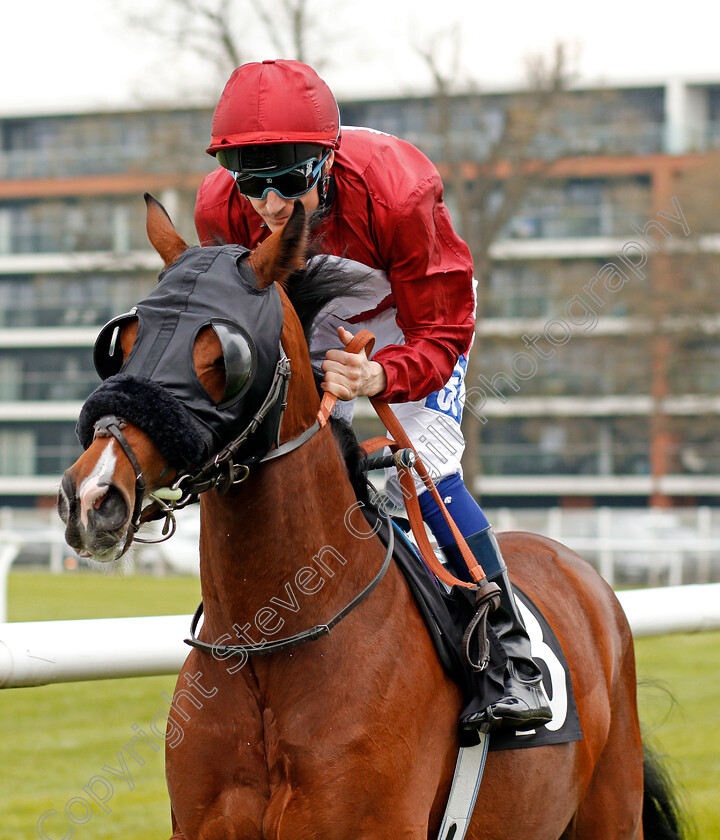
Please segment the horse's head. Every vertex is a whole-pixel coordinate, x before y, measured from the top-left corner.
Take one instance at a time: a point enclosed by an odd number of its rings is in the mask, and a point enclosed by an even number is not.
[[[94,350],[96,368],[104,381],[85,402],[78,424],[78,435],[86,451],[63,476],[57,507],[66,527],[66,541],[81,554],[104,562],[116,559],[128,548],[139,522],[143,496],[168,487],[177,476],[225,451],[245,429],[249,432],[232,461],[250,464],[264,456],[278,439],[289,367],[285,354],[293,358],[293,386],[307,393],[312,377],[302,327],[280,286],[305,263],[307,235],[305,213],[299,202],[284,228],[271,236],[252,253],[238,246],[189,248],[175,230],[163,207],[148,195],[148,237],[166,265],[158,284],[146,299],[102,328]],[[283,437],[294,436],[316,407],[317,393],[305,407],[297,398],[283,420]]]

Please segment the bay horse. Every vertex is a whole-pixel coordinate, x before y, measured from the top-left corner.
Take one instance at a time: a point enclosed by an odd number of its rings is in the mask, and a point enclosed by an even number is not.
[[[330,631],[302,645],[261,656],[228,657],[222,648],[191,650],[179,676],[168,726],[166,771],[174,840],[375,840],[385,838],[427,839],[437,834],[450,787],[457,751],[461,692],[442,667],[406,581],[393,563],[372,593]],[[201,493],[200,576],[205,615],[199,638],[208,644],[236,641],[257,645],[325,624],[373,581],[384,562],[385,548],[360,517],[348,528],[348,511],[357,510],[357,499],[339,440],[329,424],[311,434],[319,403],[305,331],[291,300],[291,283],[301,283],[307,248],[307,223],[299,201],[290,220],[243,261],[257,291],[276,288],[282,308],[281,344],[292,371],[278,439],[282,456],[253,463],[230,481]],[[583,740],[538,748],[490,752],[468,836],[469,840],[641,840],[681,837],[672,812],[672,793],[656,781],[654,767],[645,759],[638,720],[633,642],[628,623],[614,594],[592,567],[563,545],[538,535],[516,532],[497,535],[512,578],[544,612],[562,645],[570,668]],[[132,540],[142,496],[172,485],[177,469],[158,440],[174,433],[161,423],[143,430],[137,422],[116,420],[123,433],[118,437],[100,422],[83,455],[64,474],[58,501],[68,543],[82,554],[106,561],[120,557]],[[187,348],[198,384],[220,406],[230,377],[217,330],[202,328]],[[182,262],[187,270],[206,248],[188,248],[159,204],[148,200],[148,234],[170,274]],[[138,320],[130,315],[116,329],[118,365],[127,363],[138,339]]]

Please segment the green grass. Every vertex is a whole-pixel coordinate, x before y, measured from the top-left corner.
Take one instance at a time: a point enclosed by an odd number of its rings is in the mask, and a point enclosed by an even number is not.
[[[8,587],[8,621],[27,621],[136,616],[193,613],[200,597],[199,579],[189,577],[170,577],[124,576],[117,574],[98,572],[76,572],[57,576],[43,573],[15,572],[10,575]]]
[[[703,840],[720,840],[720,632],[672,636],[636,640],[636,654],[639,685],[638,696],[645,737],[659,753],[666,756],[666,765],[683,792],[683,799],[697,826],[697,836]]]
[[[60,840],[70,825],[64,814],[66,803],[76,797],[88,798],[83,788],[93,776],[102,775],[113,780],[114,794],[108,804],[111,814],[96,806],[88,823],[74,826],[73,840],[120,838],[124,840],[166,840],[170,835],[169,804],[164,780],[162,751],[154,752],[145,744],[138,749],[146,764],[126,760],[135,788],[102,770],[104,765],[118,766],[116,754],[134,736],[134,722],[149,733],[149,721],[164,705],[160,692],[173,690],[174,677],[156,677],[70,684],[0,691],[0,814],[0,840],[26,840],[38,836],[35,828],[40,815],[52,808],[58,811],[43,826],[48,837]],[[638,671],[641,681],[639,697],[646,733],[665,756],[671,771],[683,789],[702,840],[720,840],[720,678],[720,633],[638,640]],[[58,576],[18,572],[9,577],[9,609],[11,621],[189,613],[195,608],[199,592],[198,580],[189,578],[120,577],[87,573]],[[78,802],[76,814],[82,816]]]
[[[66,803],[74,797],[88,798],[83,788],[94,775],[110,777],[115,791],[107,804],[110,814],[97,805],[88,823],[74,826],[76,840],[90,840],[121,837],[125,840],[161,840],[171,835],[168,797],[165,785],[162,746],[156,753],[147,745],[136,748],[145,765],[126,759],[134,787],[102,770],[104,765],[120,767],[115,754],[134,737],[133,722],[148,733],[150,718],[165,706],[160,692],[172,693],[175,677],[149,677],[44,686],[30,689],[11,689],[0,692],[0,765],[3,769],[0,785],[0,840],[25,840],[38,836],[35,826],[41,814],[53,808],[59,813],[48,818],[43,827],[48,837],[62,839],[70,824],[64,814]],[[199,600],[199,580],[192,578],[123,577],[96,573],[67,574],[60,576],[20,572],[10,575],[8,600],[10,621],[20,621],[192,613]],[[73,812],[82,819],[81,805]],[[101,785],[96,783],[95,789],[102,798]]]

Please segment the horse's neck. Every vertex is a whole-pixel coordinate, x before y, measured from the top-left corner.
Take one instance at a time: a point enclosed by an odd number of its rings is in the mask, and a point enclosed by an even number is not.
[[[220,499],[214,494],[203,499],[201,542],[201,580],[209,632],[218,636],[236,624],[252,623],[263,608],[277,611],[291,633],[328,619],[333,608],[336,612],[367,583],[377,565],[372,556],[383,552],[376,541],[359,538],[358,533],[370,533],[361,512],[355,509],[356,501],[330,427],[325,428],[294,452],[256,468],[251,477],[234,493]]]
[[[308,349],[300,322],[283,289],[279,288],[284,314],[284,324],[282,336],[282,344],[290,360],[291,374],[286,409],[283,416],[281,431],[281,442],[286,442],[302,434],[314,421],[317,413],[319,401]]]
[[[306,594],[316,586],[320,587],[301,616],[286,615],[288,628],[309,627],[318,611],[327,618],[322,606],[350,599],[368,579],[367,563],[350,563],[351,559],[382,551],[376,540],[368,541],[357,537],[358,532],[369,532],[361,513],[353,508],[357,502],[330,427],[326,426],[293,452],[252,468],[250,478],[228,497],[209,496],[203,500],[201,543],[201,580],[209,630],[222,632],[239,620],[250,621],[263,607],[274,608],[273,598],[286,602],[302,588]],[[281,442],[296,438],[314,423],[319,403],[307,348],[299,322],[292,308],[286,314],[282,342],[291,361],[291,376],[287,410],[283,416]]]

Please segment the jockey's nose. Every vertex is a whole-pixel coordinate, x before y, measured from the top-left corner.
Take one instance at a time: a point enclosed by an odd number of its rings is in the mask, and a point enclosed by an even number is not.
[[[266,197],[266,207],[269,213],[273,214],[277,214],[282,212],[289,200],[282,198],[275,190],[270,190]]]

